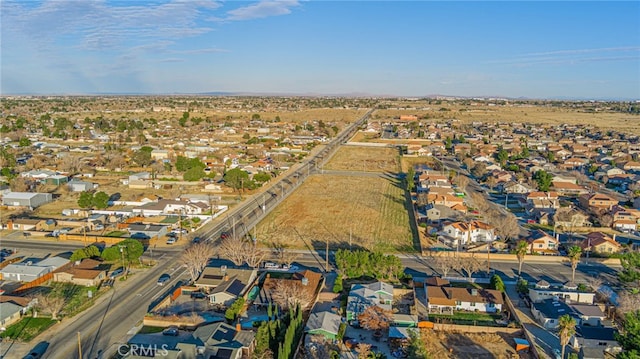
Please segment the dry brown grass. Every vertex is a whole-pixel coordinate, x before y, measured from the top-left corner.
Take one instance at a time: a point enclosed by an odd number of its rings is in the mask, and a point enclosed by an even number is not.
[[[331,170],[357,171],[362,172],[397,172],[399,169],[399,153],[397,149],[393,148],[386,148],[351,146],[342,146],[324,167],[324,169]]]
[[[327,240],[333,248],[340,247],[349,248],[350,232],[353,247],[393,251],[398,250],[409,250],[412,246],[412,238],[407,211],[404,206],[404,190],[390,180],[384,178],[324,175],[312,175],[289,197],[265,218],[257,227],[258,239],[266,245],[279,240],[295,248],[305,248],[309,246],[323,249]]]
[[[636,115],[603,111],[599,112],[585,112],[579,109],[527,105],[513,106],[465,106],[458,104],[444,103],[440,105],[425,105],[425,109],[389,110],[379,110],[375,112],[374,119],[390,119],[405,114],[414,114],[419,117],[427,116],[435,122],[447,119],[457,119],[465,123],[476,121],[483,122],[509,122],[557,125],[561,124],[584,125],[591,125],[604,130],[616,130],[640,134],[640,116]],[[441,107],[450,111],[440,111]]]
[[[423,341],[427,345],[427,350],[433,358],[480,359],[511,359],[510,353],[515,353],[513,338],[521,336],[504,333],[461,333],[446,331],[422,330],[421,333]],[[528,353],[520,353],[519,358],[532,358]]]

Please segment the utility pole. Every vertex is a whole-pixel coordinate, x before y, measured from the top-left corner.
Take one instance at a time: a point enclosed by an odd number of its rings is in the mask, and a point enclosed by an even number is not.
[[[81,333],[79,332],[77,332],[78,342],[78,350],[79,358],[82,359],[82,354],[81,337]]]
[[[325,270],[328,274],[329,270],[329,240],[327,236],[326,243],[326,247],[325,264]]]
[[[125,248],[124,246],[120,245],[119,247],[118,245],[121,254],[122,264],[123,265],[124,279],[126,280],[127,273],[127,269],[125,266],[124,248]]]

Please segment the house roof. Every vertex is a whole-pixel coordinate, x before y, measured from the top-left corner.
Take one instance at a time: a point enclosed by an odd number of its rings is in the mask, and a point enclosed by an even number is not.
[[[2,321],[10,317],[24,308],[11,302],[1,302],[0,305],[0,321]]]
[[[537,241],[537,240],[546,239],[556,242],[558,242],[558,240],[544,231],[538,229],[532,233],[531,233],[527,239],[529,243]]]
[[[533,303],[534,308],[540,312],[545,318],[556,319],[563,315],[568,314],[575,317],[575,314],[571,307],[562,301],[557,300],[553,298],[549,298],[537,303]]]
[[[480,289],[474,292],[471,288],[443,287],[427,286],[425,287],[427,297],[430,304],[454,306],[456,301],[467,302],[504,304],[502,293],[496,290]]]
[[[201,286],[216,287],[229,280],[232,278],[247,284],[253,275],[254,275],[255,269],[251,268],[227,268],[223,270],[221,267],[206,267],[201,274],[199,278],[195,282],[197,286]],[[225,281],[225,276],[227,277]]]
[[[446,286],[450,284],[450,282],[449,281],[443,278],[439,277],[430,277],[425,280],[425,284],[431,286],[439,286],[437,287]]]
[[[242,330],[238,331],[232,326],[223,322],[216,323],[205,325],[198,328],[194,331],[193,336],[199,339],[208,346],[232,349],[246,348],[250,346],[254,339],[255,335],[252,331]]]
[[[7,295],[0,295],[0,303],[10,302],[20,306],[22,307],[26,307],[31,303],[31,299],[24,297],[15,296]]]
[[[600,307],[596,305],[576,304],[572,304],[570,307],[579,314],[584,316],[605,318],[606,316]]]
[[[7,192],[3,197],[3,199],[31,199],[42,193],[21,192]]]
[[[306,324],[305,331],[321,330],[338,335],[339,327],[341,323],[341,316],[327,311],[311,313]]]
[[[599,232],[592,232],[587,235],[587,238],[582,241],[580,245],[583,249],[585,248],[597,246],[607,243],[617,248],[621,248],[622,246],[612,238],[603,233]]]
[[[615,341],[615,333],[618,331],[612,327],[598,327],[581,325],[576,327],[576,333],[580,336],[586,339],[594,339],[610,341]]]

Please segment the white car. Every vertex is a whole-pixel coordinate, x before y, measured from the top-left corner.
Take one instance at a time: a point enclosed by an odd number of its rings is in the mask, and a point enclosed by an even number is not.
[[[172,244],[176,243],[176,238],[172,237],[171,237],[167,239],[166,243],[168,244]]]

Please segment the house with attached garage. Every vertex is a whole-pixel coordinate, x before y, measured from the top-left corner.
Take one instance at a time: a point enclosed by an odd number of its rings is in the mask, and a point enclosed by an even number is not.
[[[195,286],[199,288],[208,295],[209,300],[211,304],[215,304],[226,305],[232,302],[239,296],[244,296],[257,277],[257,270],[250,268],[229,268],[226,266],[218,267],[206,267],[203,271],[200,276],[195,282]]]
[[[463,288],[425,285],[425,288],[428,313],[449,313],[453,314],[453,311],[473,311],[493,313],[501,311],[504,304],[502,293],[496,290],[469,288]]]
[[[496,238],[494,227],[486,223],[479,221],[471,221],[469,222],[456,222],[443,226],[441,233],[443,237],[443,241],[453,244],[469,245],[472,243],[483,242],[493,242]]]

